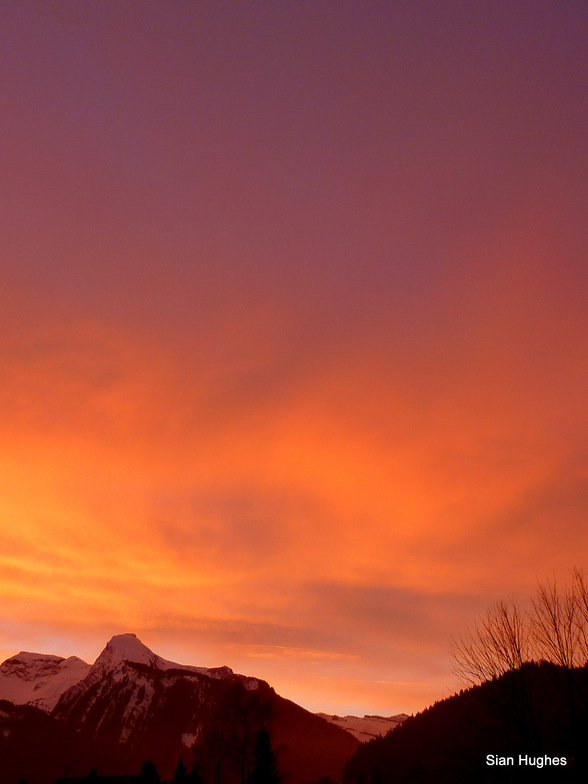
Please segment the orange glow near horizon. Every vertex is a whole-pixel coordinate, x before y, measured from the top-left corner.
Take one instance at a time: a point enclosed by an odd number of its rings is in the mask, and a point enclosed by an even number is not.
[[[422,647],[411,611],[442,646],[492,597],[501,579],[515,590],[529,589],[547,556],[550,567],[568,568],[571,544],[583,545],[582,508],[566,522],[569,539],[562,543],[547,531],[538,544],[527,539],[525,513],[537,492],[557,492],[559,482],[574,480],[571,471],[562,477],[562,442],[545,428],[531,428],[537,414],[508,378],[493,387],[498,407],[509,394],[508,410],[477,410],[486,390],[469,388],[472,403],[449,388],[433,400],[397,396],[392,365],[380,372],[359,356],[350,362],[361,370],[350,376],[347,364],[320,365],[284,398],[227,424],[208,388],[184,383],[198,372],[188,358],[181,367],[146,343],[130,346],[106,329],[87,328],[82,321],[50,336],[53,353],[27,359],[24,350],[13,353],[11,372],[19,391],[3,405],[0,501],[3,515],[0,593],[6,628],[32,627],[41,641],[50,629],[64,641],[79,634],[99,645],[113,632],[131,630],[166,643],[162,629],[186,636],[184,651],[192,660],[205,651],[213,664],[225,662],[229,652],[247,672],[270,678],[310,706],[321,693],[334,711],[357,708],[364,693],[367,711],[411,710],[448,692],[450,676],[399,677],[407,651]],[[516,582],[502,556],[504,538],[495,536],[501,525],[507,526],[510,543],[522,536]],[[371,641],[359,647],[340,633],[319,633],[330,625],[350,623],[350,634]],[[371,687],[342,673],[367,663],[375,674]],[[285,671],[302,666],[312,674],[312,687],[299,686]],[[333,677],[319,674],[326,661],[339,665]],[[381,432],[365,425],[367,415],[381,424]],[[99,370],[102,356],[109,356],[112,367]],[[209,366],[202,375],[213,379],[219,368]],[[365,601],[375,617],[362,618]],[[392,626],[402,606],[399,633]],[[532,525],[543,526],[539,509]],[[465,608],[455,611],[452,597]]]

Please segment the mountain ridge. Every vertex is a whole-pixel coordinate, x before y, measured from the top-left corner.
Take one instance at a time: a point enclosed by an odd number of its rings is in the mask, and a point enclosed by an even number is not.
[[[45,654],[22,651],[7,659],[0,666],[0,699],[5,699],[18,705],[29,704],[51,713],[63,694],[89,677],[94,682],[103,677],[105,671],[116,669],[125,662],[145,665],[161,671],[176,670],[199,674],[212,678],[223,678],[232,677],[244,679],[245,689],[256,690],[261,680],[254,677],[235,674],[231,668],[225,665],[210,668],[177,663],[164,658],[153,652],[133,633],[123,633],[112,636],[92,665],[76,656],[64,657],[53,654]],[[408,717],[406,713],[387,717],[371,715],[357,716],[342,716],[318,712],[317,716],[346,731],[361,742],[366,742],[393,729]]]
[[[47,772],[36,768],[31,755],[24,752],[31,737],[74,738],[76,742],[46,741],[54,758],[52,774],[67,768],[85,776],[90,766],[106,774],[135,774],[145,760],[151,759],[165,780],[170,780],[181,755],[189,765],[195,758],[210,781],[217,781],[219,764],[224,768],[223,779],[229,784],[238,784],[242,771],[251,765],[256,733],[262,725],[269,729],[281,768],[289,775],[288,784],[303,784],[327,776],[339,781],[345,763],[360,743],[352,734],[278,695],[266,681],[234,673],[230,667],[205,668],[179,664],[159,657],[132,634],[114,635],[92,665],[74,657],[67,659],[49,654],[16,655],[0,665],[0,698],[13,704],[5,703],[9,726],[0,739],[0,754],[19,771],[16,780],[26,779],[32,784],[41,784],[49,778]],[[51,676],[73,667],[68,678],[51,681]],[[51,700],[35,697],[44,688]],[[9,695],[20,701],[21,709],[16,709]],[[0,784],[6,783],[0,774]]]
[[[362,743],[367,742],[371,740],[385,735],[409,718],[408,714],[402,713],[387,717],[367,714],[362,717],[351,715],[342,716],[323,713],[319,712],[317,715],[335,725],[343,729],[351,734]]]
[[[0,699],[5,699],[15,704],[30,704],[48,712],[54,708],[63,693],[88,675],[92,666],[75,656],[66,658],[48,654],[41,654],[22,651],[8,659],[0,665]]]
[[[0,699],[5,699],[18,705],[29,704],[49,712],[54,709],[62,694],[89,676],[96,679],[102,676],[105,670],[112,670],[124,662],[134,662],[162,670],[183,670],[197,673],[214,678],[221,678],[235,675],[232,669],[227,666],[208,668],[182,664],[168,660],[156,654],[146,646],[132,633],[113,635],[92,665],[76,656],[64,657],[53,654],[20,651],[0,664]]]

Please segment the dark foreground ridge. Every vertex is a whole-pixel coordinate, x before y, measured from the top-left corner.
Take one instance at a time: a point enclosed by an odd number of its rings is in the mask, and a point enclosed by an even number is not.
[[[519,670],[463,691],[434,705],[406,721],[389,735],[361,746],[345,768],[343,784],[454,784],[542,782],[588,782],[588,714],[588,669],[584,667],[573,670],[574,707],[571,712],[564,688],[570,674],[561,667],[550,663],[527,663]]]

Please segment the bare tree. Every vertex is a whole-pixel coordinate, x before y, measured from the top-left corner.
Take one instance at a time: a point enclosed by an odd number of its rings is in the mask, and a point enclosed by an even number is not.
[[[479,684],[516,670],[531,658],[531,640],[528,619],[512,597],[507,601],[498,601],[489,608],[486,614],[472,628],[468,628],[465,635],[452,639],[453,670],[459,681],[468,686]]]
[[[578,635],[578,646],[579,662],[580,666],[584,666],[588,665],[588,584],[582,568],[574,567],[572,574],[573,578],[573,587],[576,598],[576,620]]]
[[[452,640],[453,670],[459,681],[466,685],[475,685],[516,670],[529,661],[545,661],[558,665],[565,671],[570,671],[588,664],[588,581],[580,568],[573,568],[571,585],[560,587],[555,578],[539,584],[529,613],[523,612],[513,598],[493,604],[479,621],[463,635]]]
[[[453,671],[459,681],[466,686],[478,685],[488,681],[496,681],[495,689],[486,690],[494,704],[522,738],[540,748],[540,727],[542,723],[542,715],[548,695],[558,695],[561,707],[567,706],[570,748],[581,749],[582,732],[587,713],[585,678],[582,668],[588,664],[588,580],[581,569],[574,568],[570,585],[560,587],[554,578],[539,584],[529,612],[523,612],[514,599],[497,602],[463,635],[452,641]],[[549,680],[535,677],[542,662],[554,665]]]
[[[532,600],[531,623],[532,636],[537,648],[539,658],[559,665],[566,670],[570,670],[579,665],[581,656],[580,626],[578,622],[578,598],[573,586],[559,587],[555,578],[538,585],[536,598]]]
[[[561,588],[554,578],[538,586],[537,595],[533,601],[531,617],[533,634],[540,658],[558,665],[557,679],[561,696],[569,712],[571,737],[576,743],[581,732],[580,725],[580,718],[586,707],[586,697],[579,678],[579,669],[587,663],[588,592],[583,572],[576,567],[572,573],[572,584]]]
[[[496,602],[479,621],[462,636],[452,641],[453,672],[464,686],[480,685],[486,681],[495,681],[495,689],[480,692],[480,696],[492,711],[501,715],[510,727],[513,734],[528,748],[540,751],[541,744],[531,679],[528,665],[532,659],[532,640],[528,615],[521,610],[514,598],[508,600]]]

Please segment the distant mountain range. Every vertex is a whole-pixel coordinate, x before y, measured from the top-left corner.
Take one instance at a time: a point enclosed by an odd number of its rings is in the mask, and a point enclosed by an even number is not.
[[[363,743],[385,735],[409,718],[409,715],[405,713],[398,714],[390,717],[386,717],[375,715],[366,715],[359,717],[351,715],[341,716],[318,713],[317,715],[333,724],[342,728],[351,734]]]
[[[362,740],[383,734],[406,718],[405,713],[395,717],[338,717],[312,713],[278,695],[264,680],[235,674],[229,667],[208,668],[177,664],[155,654],[131,633],[113,637],[92,666],[76,657],[63,658],[52,655],[22,652],[6,660],[0,667],[0,784],[17,784],[22,778],[33,784],[46,784],[61,775],[85,775],[91,766],[101,773],[137,774],[143,762],[151,759],[164,779],[170,781],[181,754],[189,765],[195,757],[208,780],[239,784],[251,764],[255,734],[262,724],[269,729],[277,757],[289,784],[304,784],[327,776],[336,781],[340,780],[345,762],[352,756]]]

